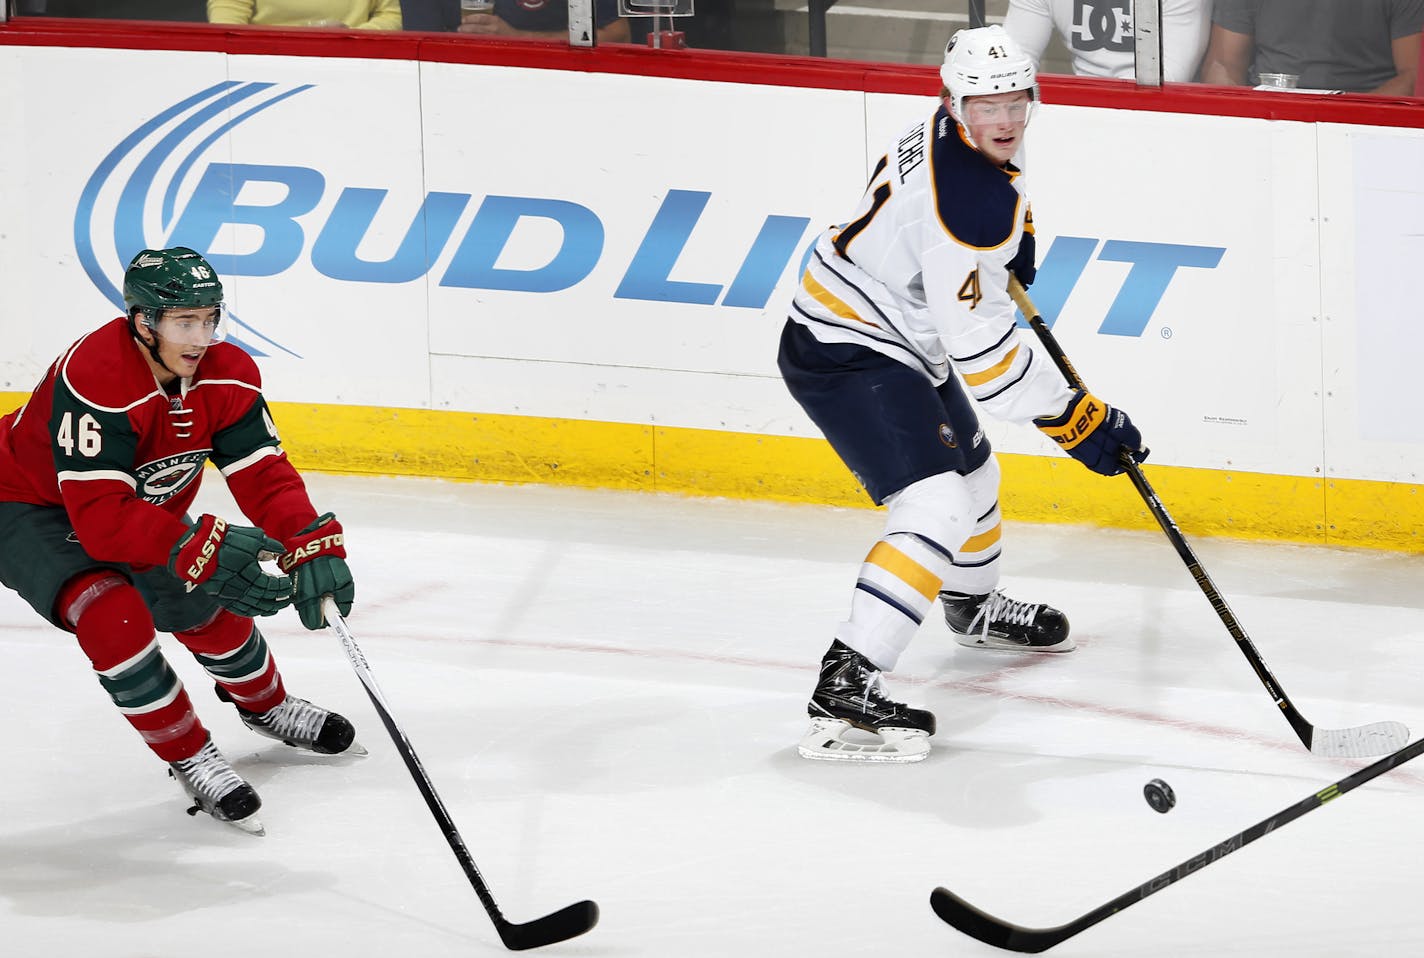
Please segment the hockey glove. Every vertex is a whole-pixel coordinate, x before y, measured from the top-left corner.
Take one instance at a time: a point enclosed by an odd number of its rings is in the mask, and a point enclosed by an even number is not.
[[[1036,276],[1035,253],[1036,246],[1034,234],[1025,230],[1021,237],[1020,244],[1014,256],[1007,265],[1009,271],[1019,279],[1022,286],[1026,289],[1032,285]]]
[[[343,529],[331,513],[326,513],[287,542],[288,550],[279,560],[279,567],[292,576],[296,607],[302,623],[307,629],[318,630],[327,625],[321,603],[325,595],[333,595],[341,615],[349,615],[354,597],[354,582],[345,558]]]
[[[168,568],[179,578],[188,584],[189,588],[199,587],[235,614],[248,617],[272,615],[292,601],[293,583],[287,576],[274,576],[264,571],[258,563],[263,558],[276,558],[282,552],[282,543],[267,536],[260,528],[230,525],[225,520],[205,513],[176,542],[170,553]]]
[[[1064,412],[1058,416],[1035,419],[1033,423],[1073,457],[1095,472],[1109,477],[1123,472],[1122,453],[1127,452],[1135,462],[1143,462],[1150,452],[1143,446],[1140,433],[1125,412],[1110,406],[1080,388],[1074,394]]]

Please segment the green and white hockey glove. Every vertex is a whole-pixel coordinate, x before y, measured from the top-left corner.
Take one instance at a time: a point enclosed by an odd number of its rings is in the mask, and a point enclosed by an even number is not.
[[[200,587],[226,608],[241,616],[254,617],[274,614],[293,600],[293,582],[286,576],[273,575],[261,569],[260,560],[274,558],[281,554],[283,545],[258,528],[232,525],[218,517],[205,513],[178,539],[170,552],[168,568],[191,588]]]
[[[287,541],[287,551],[278,561],[279,567],[292,577],[295,602],[302,625],[311,630],[322,629],[326,624],[322,603],[323,596],[332,595],[342,616],[350,614],[354,596],[354,581],[346,561],[343,529],[331,513],[327,513]]]

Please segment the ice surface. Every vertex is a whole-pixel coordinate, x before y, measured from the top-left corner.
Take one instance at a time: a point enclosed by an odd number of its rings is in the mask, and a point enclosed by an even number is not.
[[[997,955],[934,917],[927,895],[941,883],[1000,916],[1025,925],[1053,925],[1078,916],[1365,764],[1306,753],[1162,535],[1012,524],[1006,531],[1005,586],[1014,597],[1052,603],[1068,613],[1080,648],[1070,655],[1029,657],[960,648],[932,616],[887,684],[892,694],[938,713],[934,752],[921,765],[862,767],[804,761],[794,753],[816,667],[882,517],[870,511],[549,488],[312,475],[313,501],[342,518],[357,580],[357,606],[348,620],[378,681],[508,918],[522,923],[586,897],[599,902],[603,921],[587,936],[546,950],[565,956],[670,958]],[[0,950],[9,957],[246,958],[266,952],[319,957],[495,955],[505,952],[331,633],[307,633],[291,611],[261,622],[292,691],[348,714],[371,755],[361,760],[304,755],[246,731],[180,645],[163,643],[220,746],[263,796],[264,839],[184,815],[181,792],[107,701],[76,645],[7,592],[0,595],[0,696],[6,769],[0,835]],[[1424,947],[1424,915],[1415,905],[1424,870],[1424,765],[1406,765],[1062,945],[1056,956],[1314,956],[1418,954]],[[1424,733],[1421,557],[1193,539],[1195,549],[1292,701],[1316,725],[1335,728],[1395,718]],[[1150,778],[1169,781],[1179,800],[1169,815],[1152,812],[1141,793]],[[237,518],[219,480],[209,477],[201,505]]]

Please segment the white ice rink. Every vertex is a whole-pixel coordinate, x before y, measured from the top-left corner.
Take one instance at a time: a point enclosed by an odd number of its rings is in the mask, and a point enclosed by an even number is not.
[[[1307,754],[1162,534],[1012,525],[1006,531],[1005,585],[1013,596],[1052,603],[1068,613],[1080,648],[1070,655],[1033,657],[958,648],[939,619],[928,621],[886,688],[938,714],[934,752],[918,766],[852,766],[804,761],[794,752],[816,667],[882,518],[875,512],[562,489],[309,476],[314,501],[344,521],[358,588],[351,630],[508,918],[525,922],[586,897],[599,902],[603,920],[589,935],[545,950],[555,956],[675,958],[1002,955],[938,921],[927,899],[941,883],[1006,919],[1040,927],[1073,919],[1366,764]],[[185,815],[182,794],[106,699],[77,646],[7,592],[0,595],[0,732],[5,766],[0,819],[0,953],[11,958],[208,958],[498,955],[505,952],[331,633],[306,633],[290,610],[262,623],[292,691],[349,715],[370,755],[362,759],[313,757],[254,736],[215,697],[192,657],[168,637],[164,645],[220,746],[263,796],[264,839]],[[1399,956],[1424,954],[1424,763],[1402,766],[1055,948],[1063,956]],[[1294,704],[1316,725],[1335,728],[1394,718],[1424,735],[1423,558],[1193,539],[1193,545]],[[1174,786],[1179,805],[1163,816],[1143,802],[1142,784],[1159,776]],[[215,477],[200,502],[237,518]]]

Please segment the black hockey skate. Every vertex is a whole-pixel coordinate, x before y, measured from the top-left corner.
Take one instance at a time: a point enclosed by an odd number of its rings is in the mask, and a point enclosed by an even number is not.
[[[864,656],[836,639],[823,659],[818,682],[808,705],[811,727],[798,746],[799,754],[806,758],[851,761],[911,762],[923,759],[929,750],[928,737],[934,733],[937,721],[930,711],[910,707],[887,698],[880,688],[880,671]],[[852,730],[868,733],[857,741]]]
[[[1075,648],[1066,617],[1058,610],[1044,604],[1031,604],[1010,599],[998,589],[986,595],[968,595],[946,592],[940,594],[947,623],[959,644],[973,648],[1038,652],[1067,652]]]
[[[201,810],[215,819],[256,835],[264,834],[264,828],[255,813],[261,808],[261,800],[253,788],[238,775],[214,744],[210,735],[200,750],[192,757],[170,763],[170,774],[180,785],[195,804],[187,812],[194,816]]]
[[[262,713],[250,712],[235,704],[231,697],[221,685],[215,685],[216,693],[222,701],[234,704],[244,725],[260,734],[291,746],[321,754],[337,754],[349,751],[354,755],[366,755],[366,750],[354,741],[354,727],[345,717],[321,708],[306,700],[288,694],[282,703]]]

